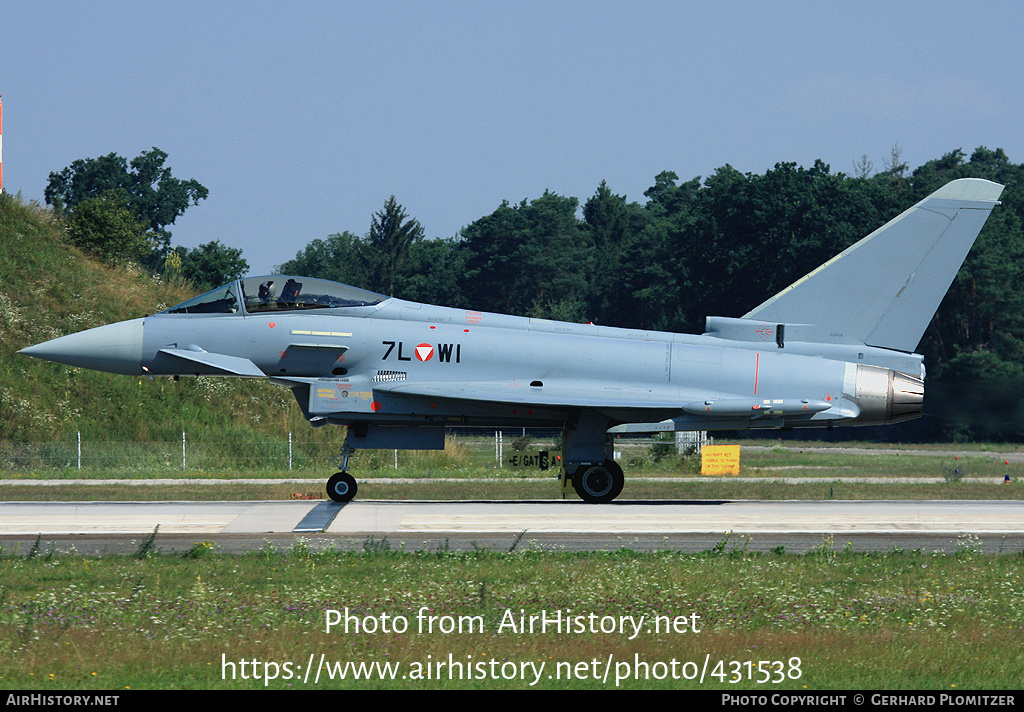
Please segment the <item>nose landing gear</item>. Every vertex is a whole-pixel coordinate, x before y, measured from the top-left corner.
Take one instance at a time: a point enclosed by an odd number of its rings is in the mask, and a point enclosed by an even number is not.
[[[350,502],[356,495],[358,488],[356,481],[346,470],[350,456],[354,453],[355,449],[345,444],[340,454],[341,464],[341,471],[334,474],[328,480],[326,488],[327,493],[331,500],[341,503]],[[331,461],[336,462],[337,458]]]
[[[329,478],[326,489],[329,497],[335,502],[344,503],[351,501],[356,495],[358,486],[354,478],[347,472],[342,471],[336,473]]]

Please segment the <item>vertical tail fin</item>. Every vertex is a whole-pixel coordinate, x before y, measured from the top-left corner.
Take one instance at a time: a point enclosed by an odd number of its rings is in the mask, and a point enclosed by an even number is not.
[[[924,332],[1003,190],[1003,186],[986,180],[966,178],[950,182],[852,246],[747,313],[744,318],[777,323],[815,324],[832,336],[830,340],[839,343],[857,343],[909,352],[916,349]]]

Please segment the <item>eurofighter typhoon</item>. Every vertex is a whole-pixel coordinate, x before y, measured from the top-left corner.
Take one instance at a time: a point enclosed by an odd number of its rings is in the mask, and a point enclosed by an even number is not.
[[[614,458],[613,435],[624,432],[807,428],[890,424],[922,415],[924,358],[913,352],[1001,193],[1002,185],[979,179],[960,179],[949,183],[740,318],[711,316],[701,336],[550,321],[415,303],[324,280],[282,275],[243,278],[153,315],[75,333],[20,350],[21,354],[69,365],[134,376],[219,376],[267,379],[290,388],[311,425],[346,425],[341,468],[326,484],[329,498],[344,503],[356,496],[357,482],[347,469],[350,454],[358,448],[443,449],[448,425],[558,427],[563,430],[562,471],[583,501],[609,503],[623,491],[624,473]]]

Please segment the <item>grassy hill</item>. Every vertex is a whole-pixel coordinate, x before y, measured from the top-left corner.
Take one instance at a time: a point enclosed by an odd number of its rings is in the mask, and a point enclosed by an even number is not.
[[[166,378],[154,380],[89,371],[18,356],[17,349],[66,334],[121,320],[148,315],[189,298],[201,291],[189,285],[168,285],[132,264],[115,265],[102,262],[66,243],[63,222],[49,210],[7,194],[0,194],[0,441],[73,440],[77,431],[87,440],[128,441],[175,441],[185,431],[211,441],[229,442],[286,437],[289,430],[304,438],[340,442],[343,433],[338,429],[310,430],[288,390],[262,381],[235,379],[184,378],[177,382]]]

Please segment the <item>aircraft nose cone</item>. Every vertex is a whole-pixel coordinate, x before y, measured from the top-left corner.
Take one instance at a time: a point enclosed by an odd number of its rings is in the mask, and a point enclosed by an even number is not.
[[[68,335],[19,350],[20,354],[77,367],[107,372],[131,375],[143,375],[141,366],[144,317],[103,326]]]

